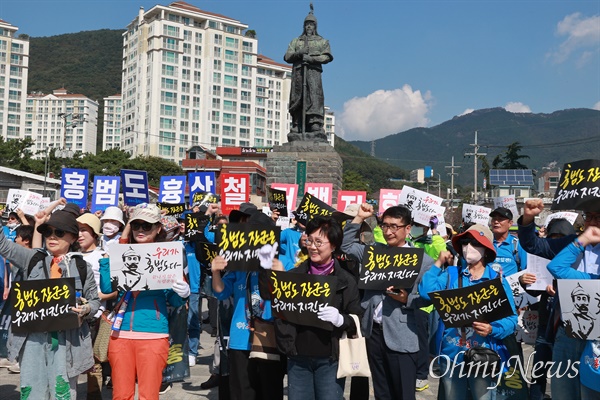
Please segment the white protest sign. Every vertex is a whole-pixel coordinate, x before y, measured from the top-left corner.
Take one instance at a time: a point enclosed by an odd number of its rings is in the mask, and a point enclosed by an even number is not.
[[[477,205],[467,204],[463,204],[462,215],[462,219],[463,223],[472,223],[479,224],[485,226],[489,226],[489,215],[492,211],[490,208]]]
[[[550,260],[537,256],[527,253],[527,267],[526,272],[536,275],[536,282],[527,286],[527,290],[538,290],[545,291],[548,285],[552,285],[553,277],[547,269],[547,265],[549,264]]]
[[[281,228],[281,230],[288,229],[290,226],[290,217],[286,217],[280,216],[276,221],[276,226],[282,227]]]
[[[145,290],[170,289],[175,281],[183,279],[183,263],[184,251],[182,242],[164,242],[144,244],[111,244],[108,248],[110,259],[111,280],[116,280],[119,290]]]
[[[578,279],[568,280],[558,279],[558,292],[561,309],[563,325],[567,336],[580,339],[589,340],[600,340],[600,321],[598,321],[600,310],[600,280],[594,279]]]
[[[514,298],[515,306],[517,309],[525,307],[536,303],[540,301],[540,296],[536,297],[529,295],[522,286],[519,281],[520,276],[527,272],[527,269],[516,273],[509,276],[505,276],[505,278],[509,284]]]
[[[556,212],[549,215],[548,216],[545,221],[544,226],[547,227],[550,222],[554,219],[566,219],[569,223],[573,225],[577,219],[578,213],[573,212],[561,211],[560,212]]]
[[[494,198],[494,209],[499,207],[503,207],[508,209],[512,212],[513,216],[513,221],[515,221],[519,218],[519,213],[514,195],[507,196],[499,197]]]
[[[43,197],[42,195],[34,192],[26,191],[24,195],[20,199],[19,204],[17,208],[21,209],[24,214],[31,215],[35,215],[40,209]]]
[[[516,337],[517,341],[532,345],[535,344],[537,337],[539,321],[538,311],[532,310],[525,310],[520,312],[518,316],[518,321],[516,333]]]
[[[445,226],[445,219],[444,217],[445,207],[442,206],[443,200],[442,198],[405,185],[400,193],[399,204],[407,207],[411,212],[413,218],[416,223],[429,226],[430,218],[437,215],[438,221],[438,226],[437,228],[440,235],[444,236],[447,234]]]
[[[21,198],[25,197],[28,191],[17,189],[9,189],[7,196],[5,212],[7,214],[16,210],[19,206]]]

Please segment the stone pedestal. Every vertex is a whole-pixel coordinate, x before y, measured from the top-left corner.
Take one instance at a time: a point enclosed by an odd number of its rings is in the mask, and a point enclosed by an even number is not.
[[[342,159],[332,146],[326,143],[318,143],[299,141],[294,141],[273,148],[273,152],[268,153],[266,165],[267,173],[267,185],[269,186],[274,183],[285,183],[292,184],[296,183],[296,171],[297,161],[306,161],[307,170],[306,181],[314,183],[333,183],[332,203],[336,203],[338,190],[342,189],[343,173],[343,166]],[[298,193],[298,201],[302,198],[305,193]]]

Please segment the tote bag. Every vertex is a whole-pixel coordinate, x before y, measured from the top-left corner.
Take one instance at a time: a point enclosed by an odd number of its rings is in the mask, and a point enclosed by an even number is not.
[[[339,341],[339,358],[338,363],[337,378],[357,376],[367,377],[371,376],[368,360],[365,339],[362,335],[359,321],[357,316],[351,314],[350,317],[352,317],[357,327],[357,338],[348,338],[346,332],[344,331]]]

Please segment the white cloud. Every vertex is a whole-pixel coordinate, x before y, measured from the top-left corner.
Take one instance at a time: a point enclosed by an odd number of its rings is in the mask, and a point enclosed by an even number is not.
[[[584,17],[579,13],[574,13],[567,16],[557,24],[556,34],[561,37],[566,36],[563,42],[559,45],[557,49],[547,54],[547,55],[553,62],[558,63],[564,62],[572,55],[577,58],[577,65],[581,67],[583,65],[592,58],[590,54],[600,51],[600,15],[596,15],[591,17]]]
[[[365,97],[355,97],[345,102],[343,112],[337,117],[336,124],[339,129],[339,134],[347,140],[372,140],[420,126],[427,126],[430,121],[426,116],[432,106],[432,96],[428,90],[424,95],[418,90],[414,91],[410,85],[404,85],[401,89],[387,90],[378,90]]]
[[[506,111],[514,113],[530,113],[532,112],[529,106],[526,105],[520,102],[508,102],[504,107]]]
[[[600,112],[600,101],[596,103],[592,108],[596,110],[599,110]]]
[[[474,109],[471,108],[465,109],[465,111],[462,111],[464,112],[458,115],[459,117],[462,116],[472,113],[474,111],[476,111]]]

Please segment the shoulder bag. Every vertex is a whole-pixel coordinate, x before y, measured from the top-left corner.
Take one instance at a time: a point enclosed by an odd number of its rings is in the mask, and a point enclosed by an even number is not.
[[[339,358],[338,363],[337,378],[357,376],[366,377],[370,377],[371,375],[367,354],[365,338],[362,335],[358,318],[356,315],[351,314],[350,317],[352,317],[356,325],[357,334],[357,338],[348,338],[346,331],[344,331],[339,341]]]

